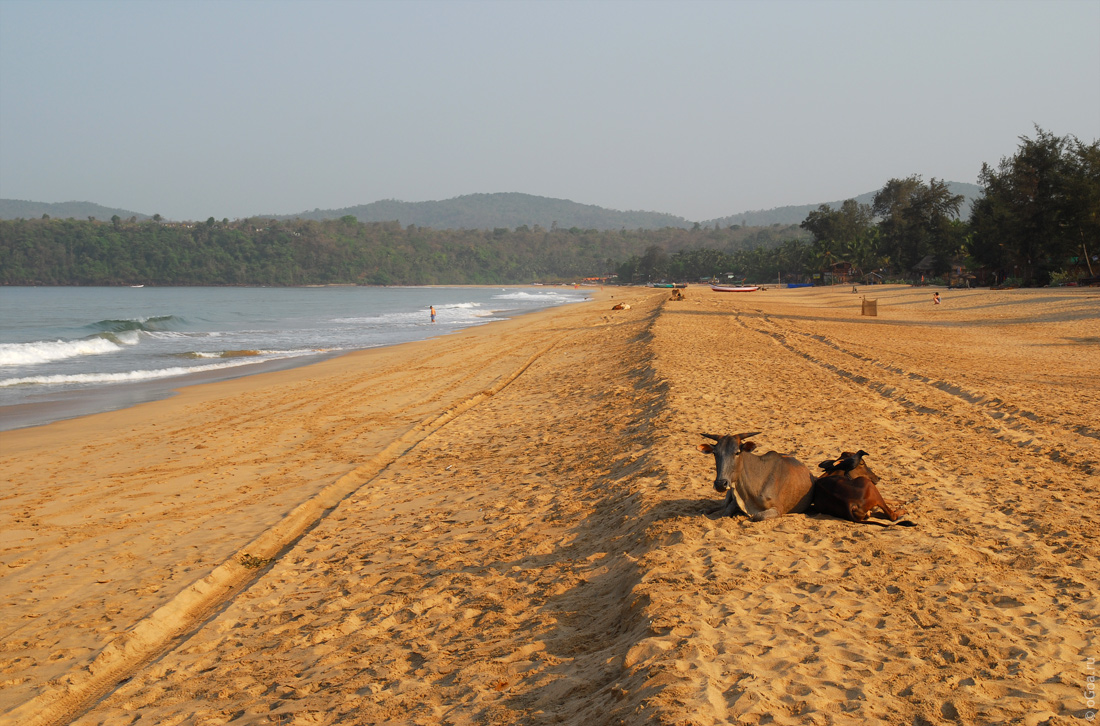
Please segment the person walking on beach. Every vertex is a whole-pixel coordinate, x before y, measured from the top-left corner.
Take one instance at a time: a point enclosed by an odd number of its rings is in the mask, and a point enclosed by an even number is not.
[[[938,292],[934,292],[933,297],[933,304],[935,305],[939,305],[940,303],[940,297]]]
[[[431,321],[432,323],[436,322],[436,313],[435,309],[433,304],[433,306],[430,306],[430,313]]]

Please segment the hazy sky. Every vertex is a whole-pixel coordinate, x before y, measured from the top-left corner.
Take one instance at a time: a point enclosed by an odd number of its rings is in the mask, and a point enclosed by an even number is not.
[[[1034,136],[1034,125],[1091,142],[1100,137],[1100,0],[860,2],[778,0],[710,2],[422,1],[393,2],[0,0],[0,197],[48,202],[87,201],[175,219],[231,218],[350,206],[388,198],[419,202],[482,192],[524,192],[618,209],[668,212],[698,221],[749,210],[841,199],[876,189],[889,179],[912,174],[974,183],[983,161],[993,164],[1016,151],[1020,135]]]

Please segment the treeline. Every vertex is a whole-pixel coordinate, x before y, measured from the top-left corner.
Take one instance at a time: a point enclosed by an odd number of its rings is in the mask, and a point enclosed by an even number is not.
[[[775,280],[800,281],[826,277],[830,271],[842,270],[856,278],[873,272],[886,279],[906,280],[943,275],[952,269],[978,273],[989,281],[1036,285],[1096,276],[1100,269],[1091,259],[1100,253],[1100,142],[1085,143],[1072,136],[1059,137],[1037,127],[1035,138],[1022,137],[1018,151],[994,167],[984,163],[979,178],[982,193],[974,202],[968,219],[957,218],[964,199],[941,180],[924,181],[918,176],[889,180],[868,204],[849,199],[836,208],[825,204],[810,212],[800,226],[812,236],[809,242],[793,240],[764,249],[743,249],[733,253],[711,248],[674,253],[656,246],[626,260],[618,269],[620,280],[638,282],[662,279],[691,280],[732,273],[734,277],[759,282]]]
[[[361,223],[352,216],[330,221],[252,219],[171,225],[158,220],[123,220],[116,216],[110,221],[50,219],[0,221],[0,285],[109,285],[140,284],[165,285],[446,284],[497,284],[568,280],[612,274],[620,261],[650,247],[673,250],[707,246],[727,252],[778,244],[784,239],[806,234],[796,227],[638,230],[546,229],[539,226],[482,230],[437,230],[392,222]]]
[[[695,281],[707,279],[724,279],[728,274],[737,279],[759,282],[772,281],[798,281],[810,275],[814,268],[812,245],[800,239],[788,239],[777,245],[757,246],[728,251],[709,248],[688,249],[668,254],[665,249],[655,245],[650,247],[641,255],[633,255],[615,270],[620,282],[639,284],[664,280],[679,281]]]
[[[616,274],[623,283],[734,277],[754,282],[823,280],[838,270],[856,278],[872,272],[884,279],[907,280],[960,268],[994,281],[1039,284],[1096,275],[1090,256],[1100,253],[1100,142],[1084,143],[1071,136],[1059,137],[1036,127],[1036,139],[1023,137],[1016,154],[980,171],[981,192],[966,220],[957,216],[964,199],[941,180],[924,181],[918,176],[889,180],[868,205],[854,199],[813,209],[799,225],[705,227],[620,230],[542,227],[442,230],[393,222],[362,223],[350,214],[335,220],[209,219],[203,224],[175,224],[114,217],[109,221],[40,218],[0,221],[0,285],[181,285],[426,284],[497,284],[571,280]]]

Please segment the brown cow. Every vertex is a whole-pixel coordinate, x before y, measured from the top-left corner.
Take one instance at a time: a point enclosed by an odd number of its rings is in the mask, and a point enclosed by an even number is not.
[[[810,507],[812,478],[807,467],[793,457],[772,451],[762,455],[752,454],[756,443],[745,440],[761,432],[721,436],[703,433],[704,437],[714,440],[715,444],[699,444],[698,451],[714,455],[716,468],[715,489],[718,493],[726,492],[726,498],[721,511],[728,516],[739,510],[750,516],[752,521],[759,521],[790,513],[804,512]]]
[[[857,453],[844,452],[836,459],[823,462],[818,466],[826,471],[826,475],[815,480],[813,491],[813,507],[816,511],[854,522],[868,522],[871,511],[881,509],[892,522],[907,512],[900,506],[891,507],[882,496],[875,485],[879,479],[862,460],[868,453],[860,449]]]

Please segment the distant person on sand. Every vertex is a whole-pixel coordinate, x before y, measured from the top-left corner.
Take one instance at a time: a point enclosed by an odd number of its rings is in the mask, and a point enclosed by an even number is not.
[[[934,292],[933,297],[933,304],[935,305],[939,305],[940,303],[940,296],[938,292]]]
[[[430,313],[431,321],[433,324],[436,320],[436,312],[434,306],[430,306]]]

